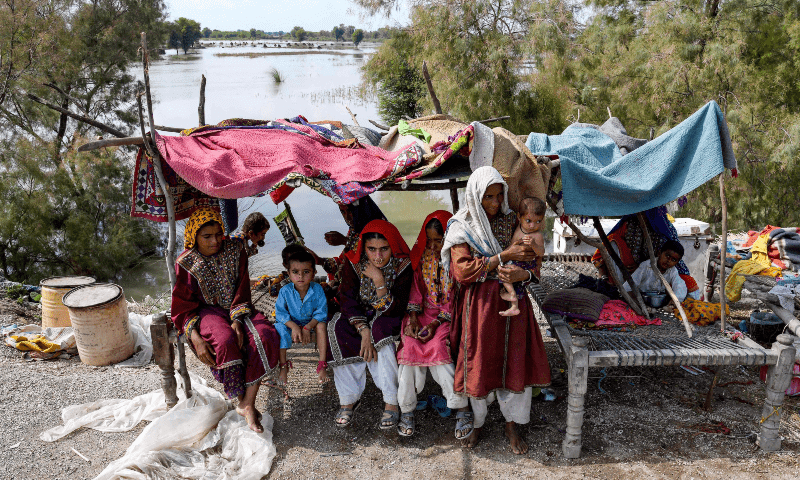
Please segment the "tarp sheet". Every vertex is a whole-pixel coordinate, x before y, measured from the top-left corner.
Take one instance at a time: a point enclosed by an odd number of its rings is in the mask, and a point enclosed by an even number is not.
[[[662,205],[690,192],[722,172],[724,168],[735,169],[736,163],[726,122],[717,102],[711,101],[675,127],[655,139],[624,155],[610,136],[596,128],[574,125],[567,128],[561,135],[553,136],[536,133],[529,134],[526,145],[535,155],[559,155],[561,162],[564,210],[566,214],[592,216],[611,216],[632,214]]]

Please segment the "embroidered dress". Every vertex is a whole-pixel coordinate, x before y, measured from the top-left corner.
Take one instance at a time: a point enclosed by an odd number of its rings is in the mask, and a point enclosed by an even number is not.
[[[244,232],[240,231],[230,236],[230,239],[240,241],[243,245],[245,249],[248,256],[252,256],[258,253],[257,245],[250,243]]]
[[[352,221],[348,231],[345,244],[342,253],[337,257],[326,258],[322,260],[321,266],[329,276],[329,281],[338,286],[341,282],[343,269],[346,264],[347,256],[351,254],[357,250],[361,232],[366,225],[373,220],[386,220],[385,216],[377,205],[369,196],[359,199],[358,205],[349,205],[348,207],[352,216]]]
[[[260,313],[256,313],[252,305],[247,265],[247,255],[239,242],[225,239],[219,252],[211,256],[202,255],[194,246],[194,240],[197,230],[210,220],[221,222],[218,212],[205,219],[201,218],[195,219],[196,212],[187,224],[185,244],[191,245],[179,257],[176,263],[176,283],[172,293],[172,320],[179,333],[190,337],[193,329],[213,348],[216,365],[210,369],[214,377],[223,384],[224,390],[229,399],[243,395],[247,386],[253,385],[275,369],[278,363],[278,335],[275,329]],[[234,321],[243,323],[246,337],[242,349],[238,347],[236,335],[231,326]],[[189,340],[188,344],[194,352],[194,344]]]
[[[495,255],[509,246],[516,224],[514,214],[504,207],[493,219],[489,220],[480,202],[486,189],[492,184],[506,184],[498,172],[490,167],[482,167],[474,171],[468,182],[465,197],[465,207],[450,222],[444,241],[443,260],[447,253],[452,275],[461,285],[457,294],[450,338],[451,352],[456,361],[454,390],[475,399],[483,399],[496,390],[521,394],[519,402],[524,403],[530,391],[527,387],[544,387],[550,384],[550,370],[541,334],[529,298],[525,296],[519,300],[520,315],[502,318],[498,313],[506,308],[506,302],[500,298],[501,285],[496,279],[496,270],[487,272],[488,256]],[[455,219],[461,224],[451,232]],[[511,421],[522,423],[521,418],[513,417]],[[507,205],[505,197],[502,204]]]

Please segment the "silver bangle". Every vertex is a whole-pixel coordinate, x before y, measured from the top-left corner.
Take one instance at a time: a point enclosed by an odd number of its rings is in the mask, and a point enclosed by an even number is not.
[[[387,289],[387,287],[385,286],[381,286],[379,287],[375,287],[377,292],[377,290],[379,290],[383,289]]]
[[[501,255],[499,252],[497,255],[498,263],[501,267],[503,265],[502,258],[501,260]]]
[[[533,277],[532,275],[532,271],[530,270],[528,270],[529,275],[529,279],[528,282],[531,282]]]

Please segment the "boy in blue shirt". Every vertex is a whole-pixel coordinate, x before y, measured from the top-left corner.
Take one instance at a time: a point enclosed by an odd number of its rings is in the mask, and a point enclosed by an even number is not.
[[[327,300],[322,286],[313,281],[316,266],[314,256],[305,249],[297,249],[290,246],[283,251],[290,249],[285,257],[290,283],[281,288],[275,305],[276,321],[275,327],[280,336],[280,369],[278,384],[286,385],[289,369],[293,366],[287,359],[287,349],[294,343],[310,343],[312,330],[316,332],[316,342],[319,355],[317,370],[320,384],[324,384],[329,380],[326,361],[327,349]]]

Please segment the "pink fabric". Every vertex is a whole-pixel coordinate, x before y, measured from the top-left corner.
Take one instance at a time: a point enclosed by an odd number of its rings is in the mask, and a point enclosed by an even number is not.
[[[433,338],[424,344],[416,339],[405,336],[403,332],[408,322],[408,315],[405,316],[401,329],[401,342],[397,352],[398,364],[412,366],[430,366],[451,364],[449,339],[450,331],[450,321],[445,321],[437,328]],[[453,310],[454,293],[446,304],[436,305],[427,301],[427,290],[420,269],[414,272],[413,282],[409,299],[409,304],[417,304],[422,306],[422,312],[418,314],[418,320],[423,327],[436,320],[438,315],[443,312],[449,317]]]
[[[639,326],[650,325],[661,325],[661,319],[655,318],[648,320],[642,316],[637,314],[628,304],[620,300],[610,300],[604,304],[603,308],[595,325],[596,327],[605,326],[617,326],[634,324]]]
[[[793,366],[792,375],[793,373],[792,379],[789,386],[785,392],[788,396],[795,396],[800,395],[800,364],[796,363]],[[760,378],[762,381],[766,381],[769,366],[766,365],[761,367],[760,372]]]
[[[213,197],[230,199],[256,195],[264,192],[284,179],[290,173],[300,173],[309,177],[318,176],[320,172],[327,173],[332,180],[339,184],[350,182],[368,182],[378,180],[392,173],[396,157],[404,151],[390,152],[376,147],[352,148],[337,147],[320,135],[314,137],[277,129],[226,129],[199,133],[193,136],[164,136],[156,134],[156,144],[161,155],[180,177],[203,192]]]

